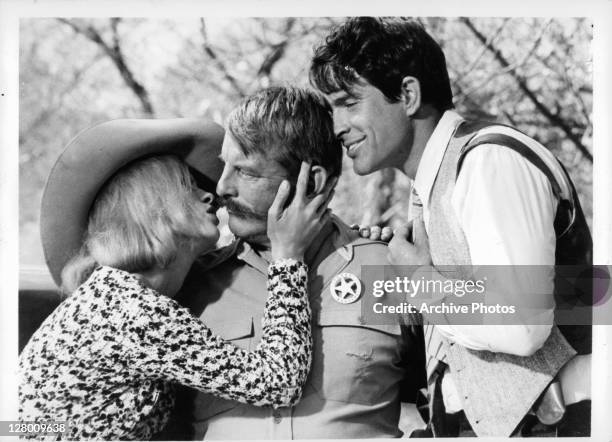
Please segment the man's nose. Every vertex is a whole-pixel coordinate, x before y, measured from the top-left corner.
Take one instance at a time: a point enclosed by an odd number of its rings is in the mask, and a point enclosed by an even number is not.
[[[229,196],[236,196],[235,188],[231,174],[231,173],[227,167],[225,167],[219,180],[217,184],[216,191],[218,195],[222,197]]]

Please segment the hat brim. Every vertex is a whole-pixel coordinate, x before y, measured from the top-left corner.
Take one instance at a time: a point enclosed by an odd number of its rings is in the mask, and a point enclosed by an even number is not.
[[[66,263],[79,251],[85,234],[90,209],[100,189],[119,169],[136,160],[152,155],[174,154],[183,159],[189,166],[198,186],[212,192],[221,175],[224,165],[219,158],[225,130],[212,121],[188,118],[175,119],[120,119],[99,124],[80,133],[67,146],[61,154],[52,169],[44,189],[41,206],[41,237],[46,263],[55,282],[61,285],[61,272]]]

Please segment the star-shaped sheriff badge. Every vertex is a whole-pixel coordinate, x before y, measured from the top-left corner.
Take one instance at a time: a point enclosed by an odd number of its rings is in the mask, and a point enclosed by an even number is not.
[[[350,273],[342,273],[335,276],[331,282],[330,287],[330,291],[333,298],[336,302],[343,304],[349,304],[355,302],[360,298],[362,287],[360,280],[354,275]]]

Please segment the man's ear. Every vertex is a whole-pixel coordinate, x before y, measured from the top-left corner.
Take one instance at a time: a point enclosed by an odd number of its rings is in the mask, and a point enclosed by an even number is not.
[[[421,106],[421,96],[420,83],[415,77],[407,76],[403,78],[401,88],[401,98],[403,102],[406,114],[408,117],[415,115]]]
[[[308,189],[307,194],[311,196],[318,194],[322,192],[328,179],[328,173],[326,169],[318,165],[313,165],[311,169],[309,177]]]

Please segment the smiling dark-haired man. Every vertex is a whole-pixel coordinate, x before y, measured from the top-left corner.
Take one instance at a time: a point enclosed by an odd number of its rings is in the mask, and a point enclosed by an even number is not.
[[[547,148],[512,127],[497,124],[466,120],[453,110],[453,98],[443,50],[418,22],[411,19],[355,17],[334,28],[322,45],[315,50],[310,71],[311,83],[327,96],[333,110],[334,128],[358,174],[364,175],[391,166],[413,179],[409,217],[414,219],[410,241],[408,227],[399,229],[389,244],[390,260],[396,264],[423,265],[504,265],[513,270],[522,265],[591,264],[591,238],[573,185],[565,170]],[[419,435],[450,436],[500,436],[536,434],[534,428],[539,425],[546,434],[588,435],[590,426],[590,328],[565,328],[563,335],[553,323],[554,310],[544,311],[550,323],[476,326],[456,326],[445,322],[425,325],[428,383],[428,429]],[[509,292],[509,303],[530,292],[524,280],[516,276],[507,286],[487,288]],[[545,280],[544,301],[553,306],[554,273]],[[566,402],[559,401],[557,378]]]

